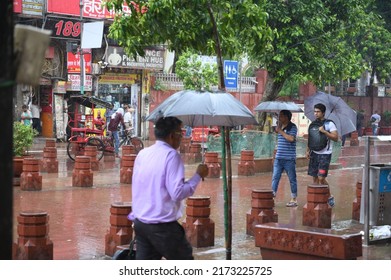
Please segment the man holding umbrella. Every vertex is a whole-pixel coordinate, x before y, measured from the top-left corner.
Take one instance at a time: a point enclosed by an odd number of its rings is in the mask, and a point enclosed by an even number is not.
[[[193,260],[192,247],[186,238],[185,231],[177,220],[182,217],[183,211],[182,201],[193,194],[201,180],[208,175],[208,167],[204,164],[199,164],[194,175],[188,180],[184,179],[185,169],[180,155],[177,151],[182,138],[182,123],[177,117],[162,117],[157,120],[154,131],[157,140],[155,144],[140,151],[135,161],[132,180],[132,211],[129,215],[129,219],[133,221],[134,225],[137,247],[136,260],[157,260],[163,258],[170,260]]]
[[[312,176],[314,184],[328,185],[326,178],[328,174],[328,170],[330,165],[332,152],[332,146],[329,140],[338,141],[338,133],[337,128],[333,121],[325,121],[326,106],[322,103],[314,104],[314,115],[316,120],[313,122],[321,122],[324,124],[318,128],[320,133],[325,135],[327,138],[327,145],[323,149],[315,151],[316,150],[311,150],[310,146],[307,147],[306,155],[307,159],[310,159],[309,164],[308,171],[308,175]],[[334,197],[330,195],[328,202],[330,206],[334,206]],[[311,138],[310,130],[308,134]],[[309,131],[311,128],[310,124]]]
[[[292,113],[287,110],[281,110],[279,114],[278,124],[276,127],[275,131],[278,135],[277,150],[274,162],[273,171],[272,184],[273,196],[275,196],[277,192],[280,179],[283,171],[285,170],[288,176],[290,182],[291,190],[291,200],[285,205],[288,207],[297,207],[297,189],[296,166],[296,145],[297,127],[292,121],[291,123]]]

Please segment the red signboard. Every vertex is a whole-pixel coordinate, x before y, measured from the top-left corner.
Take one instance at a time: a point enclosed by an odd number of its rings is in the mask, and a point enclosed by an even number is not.
[[[80,54],[78,53],[74,54],[68,51],[67,56],[67,69],[68,73],[80,73]],[[92,71],[92,67],[91,58],[92,56],[90,52],[88,53],[87,54],[85,49],[83,55],[84,59],[85,73],[91,73]]]
[[[16,13],[22,13],[22,0],[13,0],[13,11]]]
[[[48,0],[47,12],[49,13],[62,14],[67,15],[80,16],[80,5],[79,7],[80,0],[66,0],[68,1],[60,0]],[[83,17],[88,18],[96,18],[100,19],[109,18],[114,18],[114,12],[107,10],[102,4],[105,0],[84,0],[83,11]],[[126,14],[130,14],[130,9],[124,1],[123,8],[123,12]]]

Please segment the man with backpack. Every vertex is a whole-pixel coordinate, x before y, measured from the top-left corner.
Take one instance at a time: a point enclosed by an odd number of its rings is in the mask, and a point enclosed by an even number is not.
[[[332,144],[330,140],[337,142],[338,140],[338,132],[335,124],[333,121],[325,119],[326,105],[319,103],[314,106],[314,114],[316,119],[310,124],[308,131],[308,145],[306,153],[306,157],[309,159],[308,174],[313,177],[313,184],[329,185],[325,178],[327,177],[332,155]],[[334,197],[330,195],[328,203],[332,208],[334,205]]]
[[[275,131],[278,135],[277,142],[277,150],[273,166],[272,187],[273,192],[273,196],[275,196],[277,192],[280,179],[283,171],[287,173],[290,182],[291,192],[291,200],[285,205],[288,207],[297,207],[297,189],[296,166],[296,145],[297,127],[292,121],[291,123],[292,114],[289,110],[281,110],[279,114],[278,123],[276,126]]]

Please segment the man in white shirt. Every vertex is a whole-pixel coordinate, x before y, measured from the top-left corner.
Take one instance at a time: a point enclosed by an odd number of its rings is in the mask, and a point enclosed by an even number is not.
[[[33,100],[33,101],[30,107],[32,116],[32,125],[33,129],[37,130],[40,135],[41,133],[41,128],[40,113],[42,110],[39,105],[38,105],[36,100]]]
[[[379,115],[377,111],[375,111],[375,112],[371,117],[371,123],[373,135],[376,136],[378,135],[378,131],[379,123],[381,119],[381,116]]]
[[[128,130],[129,131],[132,127],[133,129],[133,124],[132,115],[135,110],[135,109],[130,106],[132,105],[125,105],[124,123],[125,123],[126,130]]]

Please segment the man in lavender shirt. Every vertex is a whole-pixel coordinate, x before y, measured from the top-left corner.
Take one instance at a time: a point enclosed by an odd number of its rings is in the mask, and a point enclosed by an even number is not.
[[[208,167],[204,164],[198,165],[196,172],[189,180],[185,180],[185,170],[183,162],[178,151],[182,137],[182,123],[178,118],[172,117],[158,119],[155,125],[155,136],[157,140],[155,144],[140,151],[135,161],[132,180],[132,212],[127,217],[134,222],[134,228],[136,237],[137,249],[136,260],[157,260],[163,257],[168,260],[193,259],[192,247],[186,238],[184,228],[176,221],[183,216],[183,200],[193,195],[200,180],[208,175]]]

